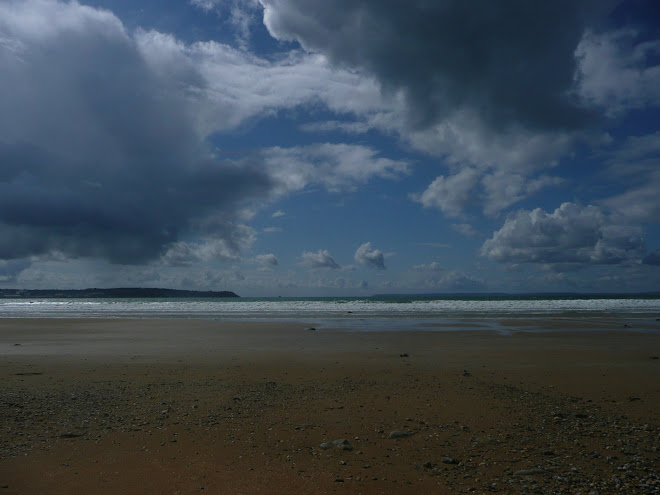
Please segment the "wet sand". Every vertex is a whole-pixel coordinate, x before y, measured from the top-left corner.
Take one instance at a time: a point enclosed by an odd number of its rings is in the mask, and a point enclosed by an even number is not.
[[[0,494],[136,493],[269,493],[441,494],[457,493],[660,493],[660,333],[591,329],[581,332],[514,333],[509,335],[480,331],[440,332],[366,332],[308,331],[305,323],[243,323],[188,320],[95,320],[0,319]]]

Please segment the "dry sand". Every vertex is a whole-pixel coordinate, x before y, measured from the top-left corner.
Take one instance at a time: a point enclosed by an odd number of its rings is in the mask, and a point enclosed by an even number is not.
[[[652,332],[599,331],[498,334],[494,332],[368,332],[306,331],[304,323],[239,323],[186,320],[0,320],[0,494],[167,494],[210,493],[219,494],[360,493],[367,494],[520,493],[660,493],[660,359],[660,334]]]

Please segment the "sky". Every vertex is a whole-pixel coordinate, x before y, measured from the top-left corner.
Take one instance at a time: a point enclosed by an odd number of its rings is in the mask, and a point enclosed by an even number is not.
[[[660,290],[660,4],[655,0],[556,0],[548,3],[511,0],[135,0],[0,0],[0,288],[162,287],[199,290],[231,290],[242,296],[363,296],[386,293],[531,292],[635,292]]]

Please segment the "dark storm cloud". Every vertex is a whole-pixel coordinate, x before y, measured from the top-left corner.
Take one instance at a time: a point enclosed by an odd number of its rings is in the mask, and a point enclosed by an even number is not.
[[[272,35],[283,40],[297,40],[305,49],[323,53],[335,64],[363,70],[376,76],[385,90],[403,90],[408,100],[412,122],[418,126],[430,125],[466,108],[477,113],[491,127],[516,123],[531,129],[548,130],[581,128],[593,117],[568,96],[573,87],[576,64],[574,53],[587,27],[610,9],[615,2],[561,0],[550,2],[529,2],[517,0],[490,1],[422,0],[386,0],[375,2],[364,0],[260,0],[265,8],[264,20]]]
[[[24,259],[18,260],[10,260],[8,261],[0,260],[0,282],[5,283],[15,283],[19,274],[31,266],[31,261]]]
[[[203,89],[203,78],[191,67],[182,67],[175,77],[164,78],[152,69],[118,19],[111,14],[72,3],[33,0],[0,4],[0,217],[0,260],[59,251],[69,256],[94,256],[128,264],[156,258],[183,232],[200,224],[204,235],[231,238],[232,233],[225,230],[231,219],[216,233],[213,222],[201,220],[212,217],[222,210],[224,217],[231,216],[244,200],[266,195],[272,183],[256,163],[214,160],[198,131],[187,92]]]

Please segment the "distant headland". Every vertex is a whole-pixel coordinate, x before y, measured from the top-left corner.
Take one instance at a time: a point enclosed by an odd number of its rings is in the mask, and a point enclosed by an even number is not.
[[[230,291],[199,291],[158,288],[88,288],[86,289],[0,289],[0,298],[228,298],[232,297],[236,298],[240,296]]]

